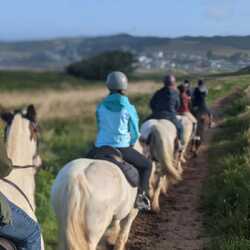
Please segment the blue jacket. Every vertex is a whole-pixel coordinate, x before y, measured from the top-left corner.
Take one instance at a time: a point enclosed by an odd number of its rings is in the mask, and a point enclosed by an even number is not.
[[[106,146],[110,146],[118,148],[123,148],[128,147],[136,142],[139,137],[139,121],[138,116],[136,110],[134,106],[130,104],[128,97],[118,94],[111,94],[104,99],[98,106],[96,112],[98,131],[97,137],[95,145],[97,147]]]

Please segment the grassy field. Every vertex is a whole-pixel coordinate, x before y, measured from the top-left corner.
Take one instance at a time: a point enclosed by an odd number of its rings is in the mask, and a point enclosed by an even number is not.
[[[42,227],[47,249],[52,250],[56,249],[57,239],[57,229],[55,219],[51,209],[49,200],[51,184],[59,170],[69,161],[84,156],[94,142],[96,132],[95,123],[95,107],[97,102],[107,93],[104,87],[99,84],[88,83],[56,73],[46,73],[12,72],[0,72],[0,104],[6,108],[13,108],[28,104],[32,102],[36,105],[40,119],[41,133],[41,153],[44,164],[44,168],[39,173],[37,177],[37,191],[36,195],[37,205],[37,214]],[[250,81],[250,75],[218,75],[216,76],[204,76],[210,88],[209,102],[211,103],[218,98],[224,96],[237,86],[245,87]],[[148,105],[149,99],[155,89],[161,86],[155,83],[159,82],[160,78],[154,78],[155,81],[142,81],[142,76],[139,83],[132,83],[129,93],[133,102],[136,106],[139,112],[142,121],[149,113]],[[201,76],[191,76],[190,79],[194,82]]]
[[[250,100],[250,96],[246,96],[246,93],[242,91],[239,95],[236,100],[232,100],[228,107],[225,108],[224,113],[226,119],[214,140],[209,152],[210,166],[210,172],[209,179],[204,189],[204,207],[207,213],[207,228],[213,240],[209,247],[212,250],[243,250],[250,249],[250,200],[249,196],[250,188],[250,153],[250,112],[249,108]]]

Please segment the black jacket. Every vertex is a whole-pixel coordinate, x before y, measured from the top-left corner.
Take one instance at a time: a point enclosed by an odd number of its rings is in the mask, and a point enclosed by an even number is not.
[[[177,111],[180,107],[180,99],[178,91],[170,89],[166,87],[163,87],[163,88],[156,92],[152,98],[150,102],[150,107],[152,111],[153,114],[157,114],[162,113],[172,116],[176,116],[176,113]]]
[[[196,87],[193,94],[192,102],[192,106],[195,107],[199,108],[203,109],[201,108],[206,108],[207,106],[206,102],[206,98],[208,93],[207,91],[202,91],[197,87]]]

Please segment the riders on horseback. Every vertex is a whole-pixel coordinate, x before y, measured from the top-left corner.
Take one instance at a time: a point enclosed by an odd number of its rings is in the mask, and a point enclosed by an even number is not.
[[[95,146],[98,148],[105,146],[109,146],[119,150],[122,154],[124,160],[135,167],[139,171],[141,178],[141,182],[138,193],[139,194],[136,201],[136,208],[150,210],[150,203],[147,197],[149,189],[149,180],[152,167],[152,163],[141,154],[133,148],[133,146],[139,138],[139,121],[137,112],[134,106],[130,104],[129,100],[125,93],[128,86],[128,80],[125,74],[121,72],[113,72],[108,75],[106,84],[110,92],[108,96],[99,104],[96,111],[98,131]]]
[[[206,85],[204,81],[203,80],[199,80],[197,86],[194,91],[192,99],[192,105],[193,113],[194,113],[196,117],[203,114],[207,114],[209,118],[209,125],[211,128],[213,121],[212,123],[213,117],[212,113],[210,110],[207,105],[206,98],[208,94],[208,90]]]
[[[164,79],[164,87],[155,93],[150,102],[150,107],[152,111],[152,115],[149,119],[166,119],[170,121],[176,126],[178,139],[179,139],[178,147],[181,152],[184,146],[184,130],[183,126],[179,120],[177,118],[177,112],[181,105],[180,100],[179,94],[177,90],[176,83],[176,79],[174,75],[167,75]]]
[[[21,209],[10,201],[2,194],[0,189],[0,237],[9,239],[14,242],[18,249],[33,250],[41,250],[41,236],[40,228],[37,222],[36,222],[31,218]],[[0,138],[0,178],[3,178],[9,175],[13,167],[11,161],[8,159],[4,142],[3,135],[5,133],[1,133]]]

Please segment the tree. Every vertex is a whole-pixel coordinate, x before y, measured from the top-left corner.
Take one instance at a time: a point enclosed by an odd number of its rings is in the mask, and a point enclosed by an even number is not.
[[[212,50],[208,50],[210,51],[207,51],[207,59],[210,60],[214,58],[214,54]]]
[[[135,68],[135,64],[136,62],[135,58],[133,54],[129,52],[117,51],[112,51],[110,52],[106,52],[98,55],[91,58],[80,61],[81,62],[74,63],[66,67],[66,72],[71,75],[89,80],[104,80],[109,73],[113,71],[121,71],[125,73],[125,74],[129,74],[133,72]]]

